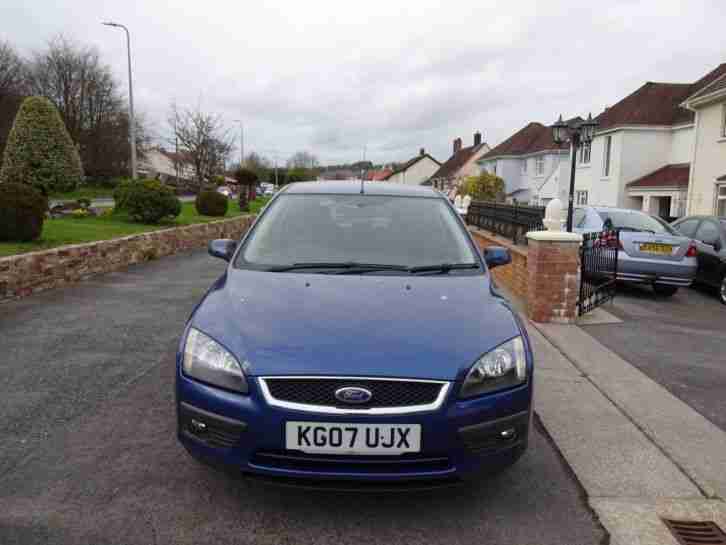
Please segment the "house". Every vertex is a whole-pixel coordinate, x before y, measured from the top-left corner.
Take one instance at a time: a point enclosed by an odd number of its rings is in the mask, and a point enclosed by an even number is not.
[[[559,145],[554,142],[552,127],[538,122],[531,122],[513,135],[483,155],[477,162],[483,170],[498,176],[504,180],[507,200],[533,204],[545,204],[557,196],[562,200],[566,199],[570,175],[569,149],[567,144]],[[573,118],[568,124],[581,122],[581,118]]]
[[[482,135],[479,131],[474,134],[474,141],[472,146],[464,148],[463,143],[461,138],[456,138],[453,142],[453,152],[451,157],[443,164],[438,169],[425,183],[427,185],[432,185],[436,188],[447,191],[458,185],[466,177],[479,174],[480,169],[476,162],[482,156],[490,150],[487,144],[482,142]]]
[[[368,170],[365,175],[364,179],[367,181],[382,181],[388,178],[394,171],[390,167],[385,167],[382,169],[378,169]]]
[[[716,215],[726,217],[726,73],[691,95],[682,104],[694,113],[694,142],[690,173],[688,181],[688,214]]]
[[[419,185],[431,178],[434,173],[440,169],[441,163],[427,153],[424,148],[421,148],[419,154],[406,162],[383,179],[388,182],[409,185]]]
[[[597,118],[599,125],[592,143],[578,150],[576,176],[577,202],[581,204],[624,207],[641,210],[670,219],[685,214],[694,157],[695,113],[682,105],[688,97],[695,97],[704,89],[726,74],[726,64],[723,64],[694,83],[667,83],[647,82],[637,90],[600,114]],[[700,196],[705,199],[705,192],[699,191]]]
[[[177,178],[181,181],[189,182],[195,180],[195,172],[191,161],[181,153],[168,152],[163,147],[151,148],[145,152],[144,157],[139,166],[139,174],[144,177],[157,178],[165,182],[174,182]]]

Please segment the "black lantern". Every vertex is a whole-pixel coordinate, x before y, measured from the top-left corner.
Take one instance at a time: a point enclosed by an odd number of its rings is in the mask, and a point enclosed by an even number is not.
[[[564,122],[560,114],[558,121],[552,126],[553,132],[553,137],[554,141],[557,145],[561,145],[568,141],[569,137],[569,129],[568,125]]]
[[[589,144],[593,141],[595,131],[598,126],[597,121],[593,120],[592,115],[589,113],[588,118],[585,122],[581,124],[580,129],[582,143]]]

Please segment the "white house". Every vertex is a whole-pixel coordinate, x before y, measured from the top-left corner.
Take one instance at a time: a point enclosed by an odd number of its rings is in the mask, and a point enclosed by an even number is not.
[[[426,181],[441,167],[441,163],[426,152],[424,148],[420,148],[420,153],[383,178],[384,181],[407,185],[419,185]]]
[[[536,122],[532,122],[482,156],[477,162],[483,170],[496,175],[504,180],[507,200],[533,204],[545,204],[557,196],[566,201],[567,190],[569,186],[569,153],[566,145],[559,145],[554,142],[552,127]],[[567,122],[574,123],[581,120],[577,118]]]
[[[474,134],[474,141],[472,146],[464,148],[463,143],[461,138],[456,138],[453,142],[453,155],[444,163],[440,167],[425,184],[432,185],[441,190],[450,190],[458,185],[464,178],[480,174],[480,167],[475,162],[491,149],[486,143],[482,142],[482,135],[479,131]]]
[[[688,186],[688,214],[701,215],[717,215],[726,218],[726,73],[711,83],[692,95],[684,102],[684,106],[695,113],[693,155]]]
[[[182,154],[177,154],[172,152],[168,152],[162,148],[152,148],[145,152],[144,157],[139,166],[139,174],[153,178],[157,177],[164,182],[178,178],[187,181],[195,179],[195,173],[191,162],[185,159]]]
[[[694,154],[694,112],[682,106],[683,101],[697,93],[726,73],[725,63],[694,83],[661,83],[649,82],[596,117],[599,125],[591,145],[578,151],[575,187],[579,190],[578,201],[582,204],[624,207],[641,210],[668,218],[685,215],[691,164]]]

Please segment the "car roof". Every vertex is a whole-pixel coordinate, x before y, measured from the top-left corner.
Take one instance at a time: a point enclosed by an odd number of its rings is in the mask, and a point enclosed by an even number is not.
[[[593,206],[592,208],[599,213],[600,212],[614,212],[633,213],[651,215],[641,210],[630,209],[624,208],[615,207],[597,206]]]
[[[285,186],[284,190],[285,194],[361,194],[361,185],[365,195],[408,196],[435,198],[445,198],[440,193],[429,187],[421,186],[413,186],[375,181],[376,182],[362,182],[358,180],[345,180],[341,181],[321,181],[299,182]]]

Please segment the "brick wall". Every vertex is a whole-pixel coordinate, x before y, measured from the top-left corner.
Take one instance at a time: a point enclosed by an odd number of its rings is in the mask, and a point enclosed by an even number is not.
[[[470,227],[470,231],[478,245],[482,250],[488,246],[500,246],[508,248],[512,257],[512,263],[508,265],[502,266],[492,269],[491,274],[498,283],[502,285],[514,295],[524,301],[526,301],[528,292],[528,249],[525,247],[514,245],[511,241],[487,231]]]
[[[184,251],[206,246],[210,240],[220,238],[239,239],[249,227],[255,216],[243,216],[237,218],[162,230],[110,240],[91,243],[58,247],[54,249],[0,258],[0,302],[79,281],[95,275],[119,270],[133,264]]]

